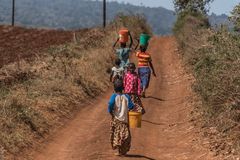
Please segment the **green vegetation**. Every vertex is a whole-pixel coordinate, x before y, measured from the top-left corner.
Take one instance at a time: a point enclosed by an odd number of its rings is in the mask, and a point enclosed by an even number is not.
[[[208,21],[205,13],[199,12],[180,12],[175,26],[174,31],[182,51],[182,55],[185,62],[191,69],[196,80],[194,85],[194,89],[199,96],[202,102],[202,106],[199,111],[203,111],[203,117],[205,121],[205,126],[216,128],[221,134],[224,141],[219,144],[218,148],[214,148],[218,151],[218,149],[224,150],[224,148],[232,148],[232,147],[240,149],[240,136],[239,138],[240,126],[240,39],[239,35],[234,32],[229,32],[224,26],[217,30],[213,30],[209,28]],[[230,154],[232,149],[230,149]]]
[[[208,10],[207,10],[206,6],[211,2],[214,0],[174,0],[173,3],[174,1],[175,10],[177,13],[188,12],[195,13],[197,12],[202,14],[206,14]]]
[[[230,16],[230,20],[234,23],[235,26],[234,27],[236,31],[240,31],[240,3],[236,6],[235,7],[231,13],[233,14]]]

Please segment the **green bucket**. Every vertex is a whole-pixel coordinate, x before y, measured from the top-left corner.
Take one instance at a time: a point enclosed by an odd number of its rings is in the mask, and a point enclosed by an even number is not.
[[[148,43],[151,37],[147,34],[141,34],[140,37],[140,45],[148,45]]]

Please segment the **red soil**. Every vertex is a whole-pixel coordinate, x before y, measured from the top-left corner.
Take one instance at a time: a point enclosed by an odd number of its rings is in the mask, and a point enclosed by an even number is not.
[[[35,56],[40,54],[43,49],[46,49],[53,45],[58,45],[73,41],[73,32],[71,31],[50,30],[44,29],[28,29],[20,27],[2,26],[0,26],[0,68],[4,65],[18,60],[23,58],[28,60]]]

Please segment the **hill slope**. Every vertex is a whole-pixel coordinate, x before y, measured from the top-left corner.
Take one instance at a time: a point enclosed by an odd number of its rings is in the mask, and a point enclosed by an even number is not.
[[[34,27],[43,27],[58,28],[67,29],[86,28],[98,26],[102,25],[102,1],[68,0],[40,0],[22,0],[20,1],[16,1],[16,20],[17,24],[25,26]],[[107,18],[110,22],[117,14],[121,12],[130,14],[135,13],[144,14],[146,17],[148,22],[151,26],[155,34],[171,34],[173,25],[175,23],[176,19],[174,12],[161,7],[155,8],[146,7],[114,2],[107,2]],[[11,22],[11,1],[7,0],[0,0],[0,24],[6,24]],[[227,15],[222,15],[218,16],[214,14],[210,16],[210,20],[212,25],[224,23],[227,21]]]
[[[102,2],[98,1],[70,0],[40,0],[23,0],[19,1],[16,1],[16,22],[21,25],[35,27],[41,27],[62,28],[67,29],[86,28],[91,27],[98,26],[102,24]],[[160,34],[167,34],[171,33],[171,28],[175,20],[174,12],[160,7],[158,8],[139,7],[128,4],[120,4],[116,2],[109,2],[107,5],[107,17],[109,22],[114,18],[116,14],[120,12],[129,13],[144,13],[155,33]],[[7,0],[0,0],[0,23],[11,23],[11,1]]]

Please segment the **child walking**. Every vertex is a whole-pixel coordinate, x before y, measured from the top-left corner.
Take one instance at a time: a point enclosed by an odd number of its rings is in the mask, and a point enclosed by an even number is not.
[[[128,71],[127,72],[124,76],[124,92],[130,96],[133,103],[134,103],[134,107],[133,111],[139,112],[143,114],[145,113],[145,109],[143,107],[141,100],[139,96],[141,95],[141,82],[139,77],[136,71],[136,67],[134,63],[129,63],[128,67]]]
[[[115,81],[114,83],[114,87],[115,93],[112,95],[108,104],[108,112],[112,115],[111,126],[111,141],[112,149],[118,151],[114,154],[117,156],[124,156],[130,150],[131,144],[131,135],[128,122],[128,111],[132,109],[133,109],[134,105],[128,95],[122,93],[123,89],[123,83],[120,81]]]
[[[112,69],[112,71],[110,77],[110,81],[114,83],[115,80],[120,79],[118,80],[123,80],[124,68],[120,66],[121,64],[121,60],[120,59],[116,59],[115,61],[115,65]]]

